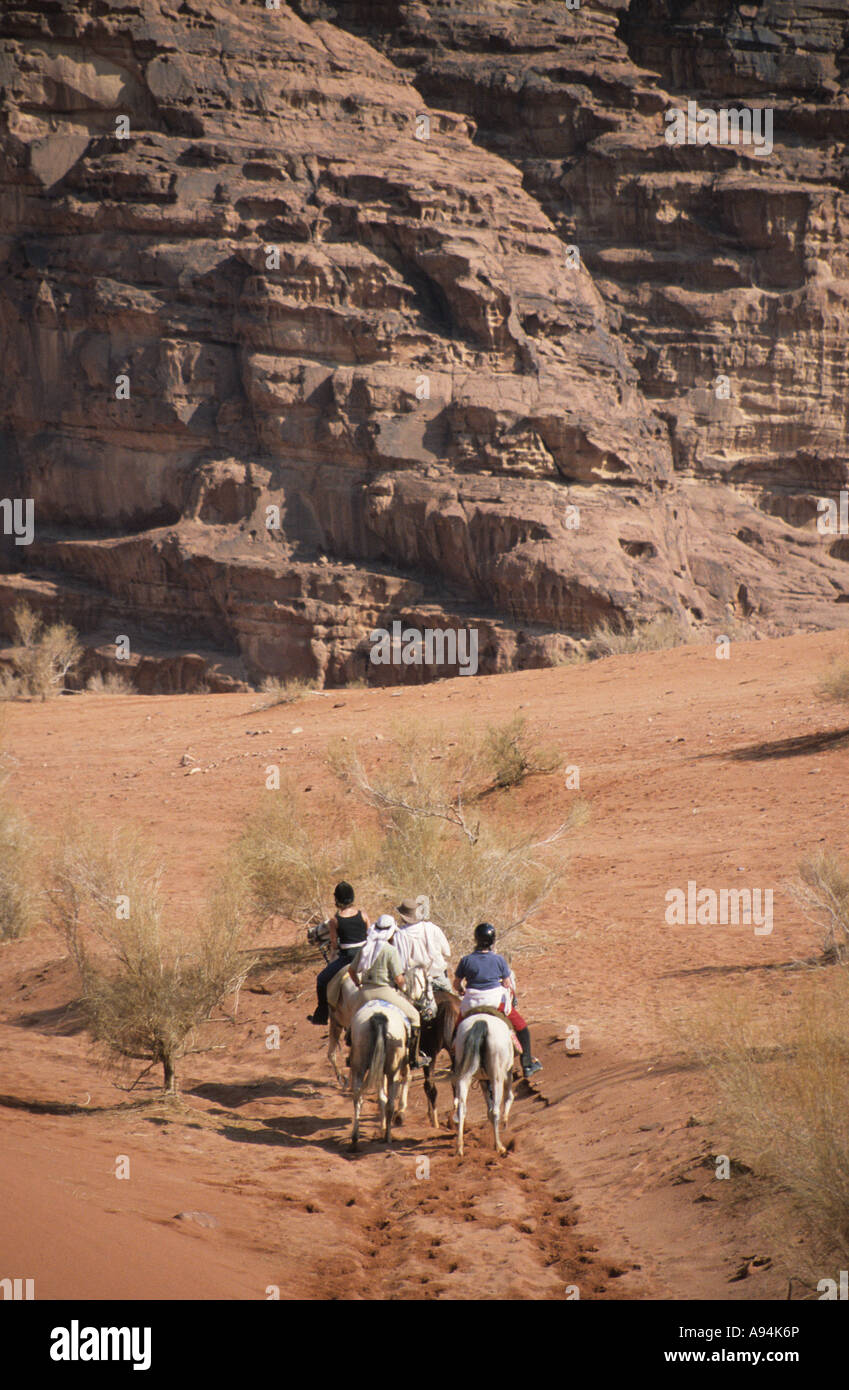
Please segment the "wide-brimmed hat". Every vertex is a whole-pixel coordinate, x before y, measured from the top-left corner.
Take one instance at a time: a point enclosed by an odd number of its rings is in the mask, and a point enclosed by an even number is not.
[[[409,925],[422,920],[428,915],[428,898],[424,895],[420,895],[415,898],[405,898],[396,910],[399,916],[405,924]]]

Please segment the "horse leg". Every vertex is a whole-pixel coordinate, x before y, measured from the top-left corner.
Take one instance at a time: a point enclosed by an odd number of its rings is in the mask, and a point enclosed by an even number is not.
[[[438,1128],[437,1099],[437,1089],[435,1084],[431,1078],[431,1065],[426,1065],[423,1069],[423,1081],[427,1104],[429,1121],[434,1128]]]
[[[334,1014],[331,1014],[330,1021],[328,1047],[327,1055],[335,1073],[336,1079],[340,1087],[344,1087],[344,1078],[339,1069],[337,1059],[338,1048],[341,1037],[341,1028]]]
[[[351,1149],[357,1149],[359,1138],[359,1126],[362,1095],[362,1081],[358,1074],[356,1077],[352,1077],[352,1084],[354,1113],[353,1126],[351,1138]]]
[[[391,1144],[392,1140],[392,1126],[396,1113],[396,1104],[398,1096],[398,1080],[396,1074],[389,1081],[388,1085],[387,1102],[385,1116],[385,1132],[384,1136],[386,1143]]]
[[[504,1086],[503,1077],[499,1068],[495,1078],[491,1084],[490,1118],[493,1130],[496,1152],[501,1156],[505,1155],[507,1151],[501,1141],[500,1134],[500,1123]]]
[[[377,1099],[379,1108],[380,1122],[380,1128],[385,1139],[386,1133],[387,1097],[386,1079],[384,1075],[379,1082],[377,1093]]]
[[[406,1113],[408,1102],[408,1094],[410,1078],[408,1063],[405,1058],[399,1072],[400,1088],[400,1097],[397,1117],[396,1122],[400,1122],[401,1119]]]
[[[455,1104],[457,1131],[457,1157],[464,1157],[464,1128],[468,1090],[470,1082],[469,1078],[461,1077],[458,1083]]]
[[[506,1131],[510,1112],[514,1098],[512,1063],[505,1071],[504,1083],[505,1093],[505,1097],[503,1121],[504,1128]]]

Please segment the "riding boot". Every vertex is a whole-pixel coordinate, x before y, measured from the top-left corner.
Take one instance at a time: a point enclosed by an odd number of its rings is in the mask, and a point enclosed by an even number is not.
[[[541,1063],[532,1056],[529,1028],[527,1026],[517,1032],[517,1036],[522,1048],[521,1061],[523,1074],[526,1079],[542,1069]]]
[[[307,1021],[318,1026],[326,1026],[329,1021],[329,1010],[327,1001],[326,986],[322,980],[317,981],[317,1002],[315,1011],[311,1015],[307,1015]]]

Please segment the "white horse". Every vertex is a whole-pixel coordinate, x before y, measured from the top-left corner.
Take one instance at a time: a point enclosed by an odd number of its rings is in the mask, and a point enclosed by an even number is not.
[[[460,1021],[454,1043],[454,1119],[457,1126],[457,1153],[461,1158],[464,1152],[463,1139],[468,1094],[472,1082],[481,1070],[480,1084],[486,1100],[488,1115],[492,1126],[496,1151],[500,1156],[508,1152],[501,1141],[500,1132],[503,1105],[503,1124],[506,1128],[513,1101],[513,1071],[514,1050],[509,1023],[492,1014],[473,1014]]]
[[[355,1009],[354,1004],[358,991],[346,968],[339,973],[340,982],[335,990],[336,978],[332,979],[328,988],[329,1028],[327,1057],[333,1068],[340,1087],[345,1088],[346,1082],[338,1064],[337,1055],[340,1042],[345,1031],[350,1028]]]
[[[402,1114],[406,1108],[409,1079],[408,1056],[408,1025],[403,1012],[393,1004],[376,999],[365,1004],[356,1012],[352,1021],[351,1078],[354,1112],[351,1146],[356,1149],[359,1137],[359,1124],[362,1095],[365,1088],[373,1088],[377,1093],[383,1137],[387,1143],[391,1143],[391,1131],[396,1109]]]

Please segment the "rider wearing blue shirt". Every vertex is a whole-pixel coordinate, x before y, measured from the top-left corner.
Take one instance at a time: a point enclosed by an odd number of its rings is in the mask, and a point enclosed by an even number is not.
[[[486,989],[495,988],[501,984],[508,985],[510,977],[510,967],[504,957],[489,950],[479,949],[463,957],[457,966],[456,977],[470,988],[477,989]]]
[[[529,1028],[515,1006],[514,987],[509,964],[503,956],[494,952],[496,931],[490,923],[479,923],[474,932],[476,949],[460,960],[455,975],[454,990],[459,993],[462,985],[464,991],[498,991],[500,986],[510,994],[501,996],[506,1002],[499,1005],[497,992],[492,998],[492,1003],[503,1010],[515,1029],[522,1052],[521,1062],[524,1076],[526,1080],[541,1070],[541,1063],[532,1054]],[[461,1014],[466,1012],[461,1002]],[[506,1006],[512,997],[512,1005]]]

